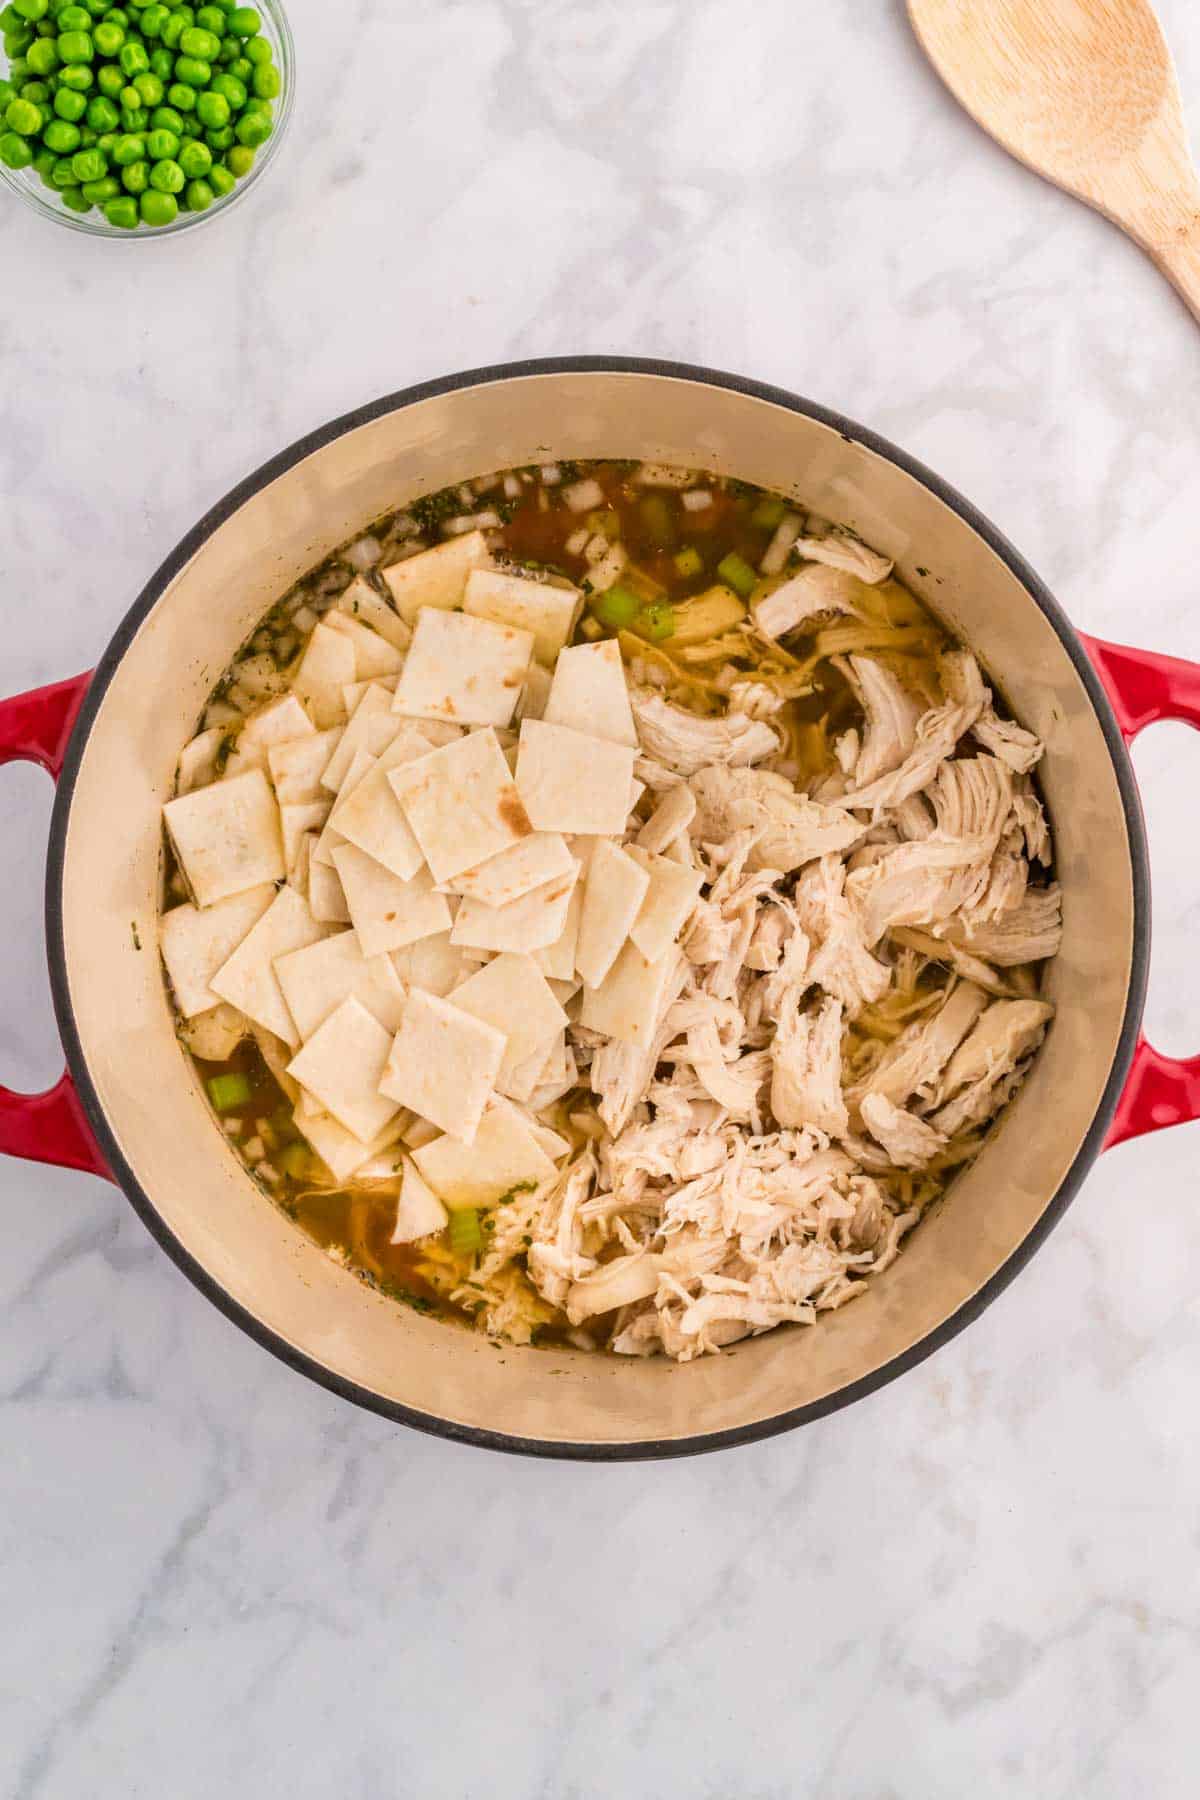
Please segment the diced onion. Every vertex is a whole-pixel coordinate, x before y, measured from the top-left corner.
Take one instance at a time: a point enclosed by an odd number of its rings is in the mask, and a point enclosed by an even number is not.
[[[710,491],[701,489],[693,489],[684,492],[681,497],[681,502],[684,509],[690,512],[697,512],[707,509],[712,503],[712,495]]]
[[[628,555],[623,544],[617,543],[608,548],[605,555],[589,569],[587,579],[594,592],[604,592],[616,582],[627,565]]]
[[[544,485],[549,486],[557,485],[561,480],[561,469],[557,462],[540,466],[540,476]]]
[[[344,553],[344,559],[359,573],[365,572],[377,564],[382,553],[380,544],[374,536],[368,534],[349,547]]]
[[[589,530],[584,526],[567,539],[564,547],[568,555],[577,557],[583,555],[589,540]]]
[[[760,573],[767,575],[778,574],[784,569],[790,550],[800,533],[801,523],[799,516],[788,512],[780,522],[759,565]]]
[[[495,529],[500,527],[502,522],[498,514],[489,508],[477,513],[458,515],[444,522],[442,526],[443,535],[450,537],[466,534],[475,530]]]
[[[522,485],[519,479],[513,474],[509,474],[504,477],[503,490],[506,497],[512,499],[520,498],[522,491]]]
[[[595,479],[586,479],[567,486],[564,490],[564,498],[569,509],[576,513],[585,513],[603,505],[605,500],[604,491]]]

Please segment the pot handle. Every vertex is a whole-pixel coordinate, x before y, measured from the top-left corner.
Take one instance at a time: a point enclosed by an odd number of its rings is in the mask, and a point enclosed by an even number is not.
[[[90,1130],[70,1074],[66,1071],[51,1089],[36,1095],[20,1094],[0,1085],[0,1153],[81,1170],[112,1178]],[[0,765],[21,759],[39,764],[56,780],[60,774],[72,728],[91,679],[91,672],[0,701]]]
[[[1128,745],[1150,724],[1168,720],[1182,722],[1200,729],[1200,664],[1115,644],[1080,633],[1084,647],[1105,688],[1123,738]],[[1130,1071],[1105,1142],[1105,1148],[1168,1126],[1200,1119],[1200,1055],[1182,1060],[1162,1055],[1139,1033]]]

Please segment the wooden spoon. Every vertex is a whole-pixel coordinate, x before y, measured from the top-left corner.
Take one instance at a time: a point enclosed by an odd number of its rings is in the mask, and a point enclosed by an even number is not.
[[[1156,16],[1146,0],[907,0],[915,34],[940,76],[968,113],[1010,153],[1039,174],[1098,209],[1146,250],[1200,319],[1200,181],[1188,148],[1175,69]]]

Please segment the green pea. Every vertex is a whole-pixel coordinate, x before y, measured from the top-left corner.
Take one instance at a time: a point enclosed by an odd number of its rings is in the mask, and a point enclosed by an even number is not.
[[[184,30],[180,39],[180,50],[188,57],[209,62],[216,56],[220,48],[220,38],[212,33],[197,26],[191,26]]]
[[[66,120],[54,119],[47,125],[43,134],[43,140],[47,147],[61,156],[70,154],[79,148],[81,135],[79,126]]]
[[[121,197],[106,202],[103,208],[105,219],[115,228],[129,230],[135,229],[139,218],[137,202],[133,198]]]
[[[126,40],[126,35],[122,27],[109,21],[104,21],[94,26],[93,37],[97,49],[102,56],[115,57]]]
[[[210,63],[185,55],[176,58],[175,67],[176,79],[198,90],[206,88],[212,77],[212,69]]]
[[[87,103],[87,119],[90,126],[97,131],[103,133],[115,130],[119,124],[120,116],[117,106],[108,98],[99,95]]]
[[[244,85],[250,82],[253,74],[254,65],[245,55],[240,55],[229,62],[228,73]]]
[[[37,75],[43,76],[53,73],[59,66],[59,58],[54,41],[48,37],[38,39],[30,46],[27,58],[28,67]]]
[[[274,66],[261,65],[255,69],[252,85],[255,96],[264,99],[273,99],[279,95],[281,87],[281,80],[279,72]]]
[[[141,97],[139,92],[131,83],[127,83],[122,89],[118,97],[119,106],[125,111],[136,110],[141,103]]]
[[[153,128],[178,132],[182,126],[183,122],[182,116],[173,108],[166,106],[161,106],[153,110],[151,121]]]
[[[60,196],[63,204],[75,212],[84,213],[91,210],[91,203],[86,199],[78,185],[62,190]]]
[[[237,6],[227,16],[227,29],[238,37],[251,38],[261,30],[261,17],[255,8],[247,6]]]
[[[159,33],[164,44],[172,50],[176,48],[187,22],[176,12],[171,12],[162,24]]]
[[[266,38],[258,37],[247,41],[244,46],[244,55],[254,64],[265,64],[271,62],[273,53],[269,42]]]
[[[161,191],[151,187],[140,196],[139,207],[142,220],[149,225],[160,226],[170,224],[178,215],[178,204],[174,194]]]
[[[255,153],[253,148],[239,143],[230,148],[226,154],[226,163],[232,174],[237,178],[243,178],[250,173],[255,161]]]
[[[92,37],[88,32],[80,30],[70,30],[62,33],[57,40],[57,49],[61,62],[66,65],[90,63],[94,56],[94,47]]]
[[[142,135],[133,133],[123,133],[117,140],[112,152],[113,160],[118,166],[126,166],[142,158],[148,149],[147,141]]]
[[[56,161],[52,176],[54,186],[59,190],[75,184],[75,177],[70,157],[61,157]]]
[[[139,95],[143,106],[153,108],[162,102],[165,92],[163,81],[150,70],[135,76],[133,84]]]
[[[144,107],[129,108],[123,106],[122,113],[122,127],[128,133],[135,133],[144,132],[149,126],[149,109]]]
[[[8,131],[0,135],[0,159],[8,168],[18,171],[30,166],[34,159],[34,152],[27,139],[14,131]]]
[[[225,11],[219,6],[210,4],[199,7],[196,14],[196,27],[207,31],[219,40],[223,37],[226,29]]]
[[[121,184],[129,194],[139,195],[148,189],[150,165],[146,160],[140,160],[123,168],[121,174]]]
[[[240,41],[231,36],[222,41],[221,49],[216,60],[223,65],[228,65],[240,56],[241,46]]]
[[[112,7],[106,9],[103,14],[104,22],[119,25],[122,29],[126,29],[130,23],[129,14],[122,8]]]
[[[220,163],[215,163],[207,178],[218,198],[222,198],[232,191],[236,185],[236,179],[230,170]]]
[[[49,9],[49,0],[12,0],[14,10],[23,19],[30,23],[35,23],[45,17]]]
[[[195,10],[187,0],[181,0],[181,3],[174,7],[174,12],[182,21],[185,27],[193,25],[195,21]]]
[[[169,83],[172,78],[174,69],[174,58],[171,52],[162,45],[150,51],[150,62],[151,72],[156,75],[165,84]]]
[[[6,40],[5,45],[6,52],[10,57],[9,76],[14,85],[18,86],[29,77],[30,72],[27,61],[24,56],[14,52]]]
[[[119,95],[125,84],[120,70],[114,65],[106,64],[99,69],[96,80],[100,92],[107,98],[114,99]],[[61,79],[66,80],[71,71],[64,71]]]
[[[244,83],[227,71],[215,75],[210,86],[210,92],[224,99],[231,110],[240,108],[245,104],[247,97],[247,89]]]
[[[84,94],[69,88],[60,88],[56,93],[54,99],[54,111],[57,116],[72,122],[77,122],[89,109],[89,104]],[[99,129],[93,125],[92,129]]]
[[[209,180],[204,178],[198,178],[188,182],[184,198],[189,209],[195,211],[203,211],[213,204],[216,198],[216,193]]]
[[[99,142],[99,135],[83,122],[81,126],[80,149],[86,149],[97,147]]]
[[[165,129],[155,129],[150,132],[145,141],[145,152],[152,161],[158,161],[175,157],[179,149],[180,139],[176,132]]]
[[[195,90],[183,82],[175,82],[168,87],[166,95],[168,102],[180,112],[189,113],[194,110],[197,96]]]
[[[147,38],[159,38],[162,34],[163,28],[170,16],[169,8],[160,4],[153,4],[145,7],[141,13],[140,25],[143,35]]]
[[[98,205],[121,194],[121,184],[115,177],[105,176],[94,181],[82,183],[82,190],[89,203]]]
[[[33,155],[32,167],[42,180],[44,185],[52,186],[50,175],[57,160],[53,152],[43,147]]]
[[[45,106],[51,101],[52,91],[47,82],[39,80],[28,80],[22,86],[20,92],[20,98],[34,105]]]
[[[10,131],[29,137],[37,135],[42,127],[44,115],[38,106],[25,98],[19,97],[9,103],[4,116],[4,121]]]
[[[111,157],[121,134],[115,131],[111,131],[97,135],[95,147],[100,149],[107,156]]]
[[[209,129],[218,130],[229,124],[231,113],[229,103],[222,95],[206,90],[197,96],[196,115],[200,122]]]
[[[222,153],[236,142],[235,133],[231,124],[216,130],[206,130],[204,134],[204,141],[215,152]]]
[[[271,134],[272,126],[270,119],[259,113],[246,112],[242,116],[235,128],[235,133],[240,144],[247,147],[254,148],[265,142]]]
[[[202,141],[194,140],[183,143],[180,149],[177,160],[187,179],[194,179],[206,176],[212,165],[213,159],[211,151]]]
[[[191,139],[200,137],[203,129],[193,113],[185,116],[180,135],[185,139]]]
[[[77,180],[80,184],[102,179],[107,173],[107,160],[98,149],[87,149],[78,151],[72,158],[72,167]]]
[[[179,193],[185,185],[185,175],[180,163],[172,159],[162,159],[151,166],[149,176],[150,186],[157,191],[173,195]]]
[[[143,44],[136,41],[128,41],[121,47],[117,59],[120,66],[127,79],[131,81],[136,75],[149,70],[149,55]]]
[[[76,4],[65,6],[59,11],[57,20],[59,31],[81,30],[86,31],[90,29],[91,19],[86,7]]]

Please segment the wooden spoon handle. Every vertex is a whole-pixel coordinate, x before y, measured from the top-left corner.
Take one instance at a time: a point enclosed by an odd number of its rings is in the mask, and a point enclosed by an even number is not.
[[[1175,287],[1198,320],[1200,320],[1200,211],[1197,211],[1188,226],[1180,233],[1165,242],[1153,243],[1146,246],[1154,260]]]

